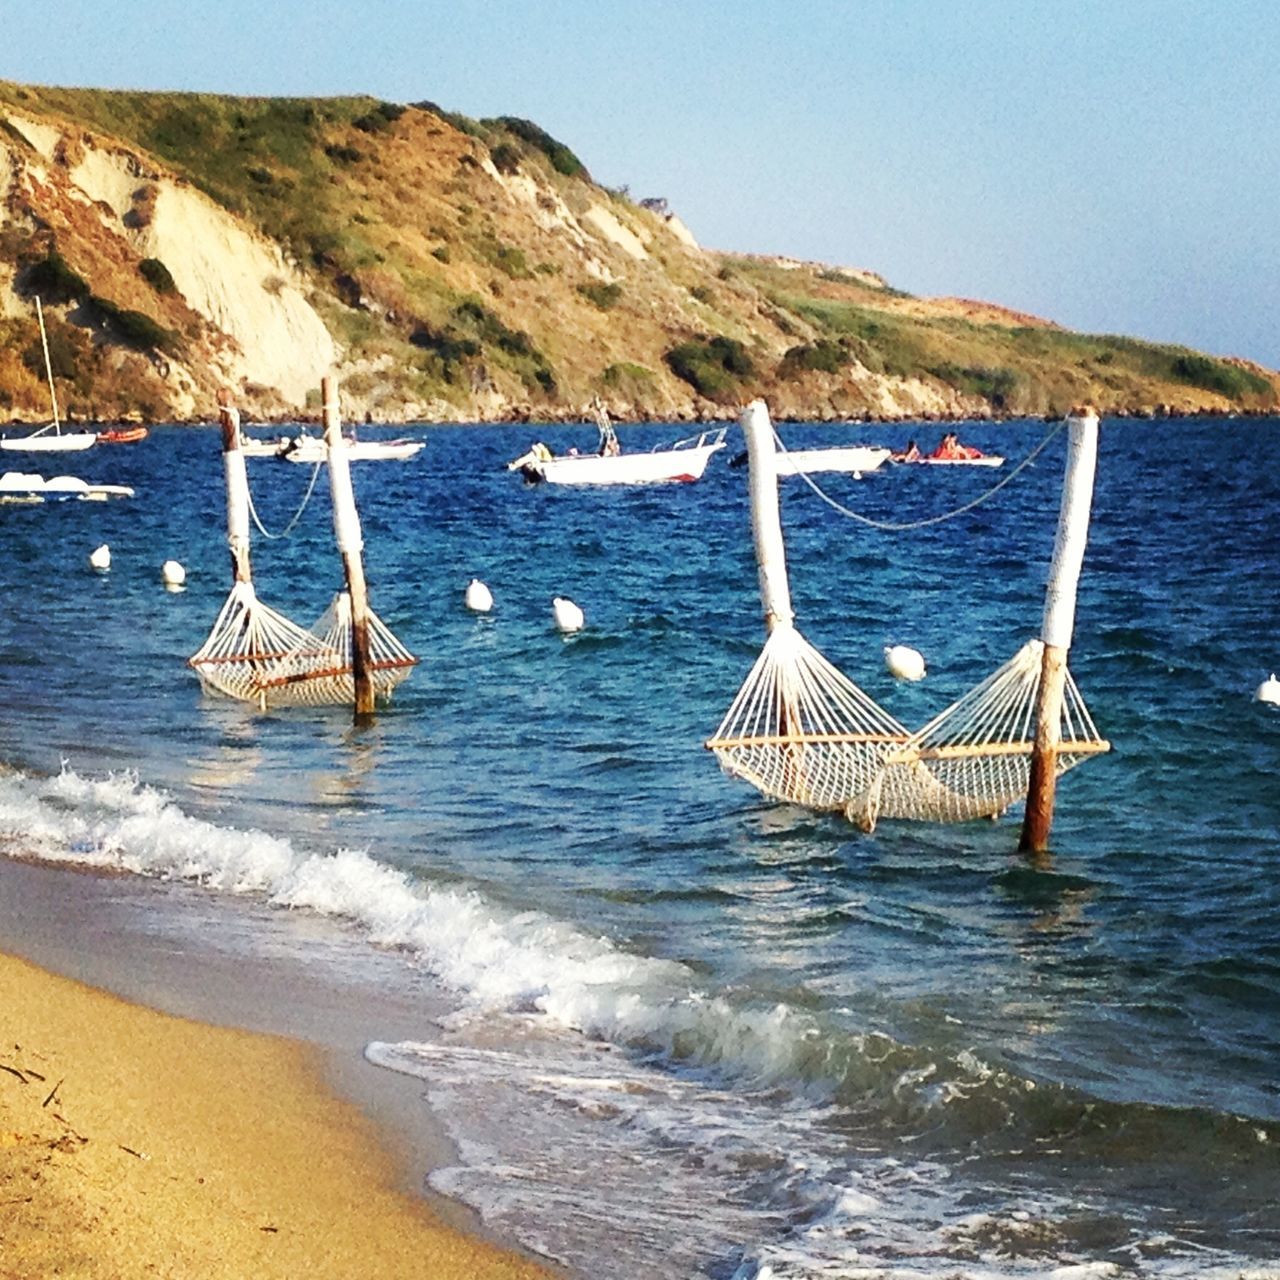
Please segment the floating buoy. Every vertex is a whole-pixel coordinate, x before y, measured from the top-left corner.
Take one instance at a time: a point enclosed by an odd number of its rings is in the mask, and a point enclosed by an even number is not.
[[[492,608],[494,603],[492,594],[487,585],[477,579],[472,579],[466,588],[465,597],[465,604],[468,609],[477,612],[488,613]]]
[[[89,554],[89,561],[92,567],[101,572],[109,570],[111,562],[111,554],[108,544],[102,544]]]
[[[166,586],[173,588],[180,587],[185,583],[186,575],[185,568],[178,562],[174,560],[168,560],[162,565],[161,576]]]
[[[916,649],[902,645],[895,645],[884,648],[885,663],[888,670],[898,679],[915,682],[924,679],[926,672],[925,659]]]
[[[553,599],[553,614],[557,628],[564,633],[571,633],[582,629],[585,623],[585,616],[581,608],[569,599],[557,597]]]
[[[1273,672],[1268,679],[1263,681],[1258,687],[1255,693],[1255,699],[1260,702],[1276,705],[1280,705],[1280,681]]]

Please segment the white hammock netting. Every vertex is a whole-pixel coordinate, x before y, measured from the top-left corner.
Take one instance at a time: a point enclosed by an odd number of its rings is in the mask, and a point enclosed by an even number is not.
[[[250,582],[236,582],[204,645],[189,661],[207,690],[267,706],[344,704],[354,701],[354,678],[352,673],[350,596],[338,592],[328,610],[311,630],[304,629],[259,601]],[[371,611],[369,617],[371,668],[375,696],[389,697],[394,687],[407,677],[417,661]]]
[[[707,743],[726,772],[752,784],[767,796],[817,809],[839,811],[870,832],[880,816],[948,822],[995,816],[1026,795],[1035,730],[1035,713],[1044,645],[1033,638],[1001,668],[914,734],[907,730],[813,648],[791,624],[777,625],[716,733]],[[1062,707],[1057,770],[1059,776],[1088,756],[1107,750],[1068,671]]]

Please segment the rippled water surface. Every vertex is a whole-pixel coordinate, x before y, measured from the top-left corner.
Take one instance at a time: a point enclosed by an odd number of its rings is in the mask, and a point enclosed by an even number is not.
[[[459,1145],[459,1161],[432,1181],[583,1274],[758,1276],[1088,1274],[1227,1275],[1280,1263],[1280,710],[1252,701],[1253,688],[1280,663],[1280,470],[1256,464],[1280,443],[1275,426],[1241,420],[1209,424],[1105,423],[1071,668],[1112,753],[1081,766],[1060,784],[1052,855],[1033,864],[1016,856],[1019,816],[952,827],[885,822],[869,837],[838,819],[771,804],[721,774],[704,749],[763,640],[737,429],[700,484],[615,491],[527,488],[501,467],[534,438],[530,428],[435,428],[414,461],[355,466],[374,608],[422,661],[373,728],[356,732],[342,710],[292,710],[265,715],[202,695],[184,660],[202,641],[230,586],[217,432],[161,428],[143,444],[66,456],[65,470],[138,488],[131,502],[1,507],[0,625],[0,848],[190,880],[331,919],[351,950],[389,945],[437,981],[455,1009],[428,1043],[372,1043],[372,1060],[421,1077]],[[782,489],[792,593],[804,635],[902,722],[917,726],[1003,663],[1038,626],[1064,461],[1061,435],[1029,470],[974,513],[909,533],[881,533],[841,518],[794,479]],[[258,595],[302,624],[319,617],[340,579],[323,476],[292,537],[254,545]],[[974,498],[998,473],[899,467],[864,478],[823,477],[832,497],[882,521],[920,519]],[[264,524],[282,527],[305,494],[310,468],[255,459],[250,478]],[[963,431],[978,445],[1022,458],[1048,428],[1018,423]],[[789,443],[905,441],[905,429],[782,428]],[[895,684],[880,653],[896,641],[922,650],[931,674],[920,685]],[[564,639],[551,626],[552,596],[569,595],[587,611],[587,630]],[[487,618],[463,610],[463,588],[478,575],[498,601]],[[166,592],[158,568],[173,557],[189,570],[186,591]],[[591,444],[589,428],[545,428],[552,447]],[[624,428],[629,447],[649,447],[673,428]],[[110,573],[93,574],[86,557],[102,541],[113,548]]]

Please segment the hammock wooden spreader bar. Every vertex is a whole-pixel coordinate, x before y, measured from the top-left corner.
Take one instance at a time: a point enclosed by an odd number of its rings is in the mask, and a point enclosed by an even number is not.
[[[727,773],[748,782],[770,797],[822,810],[839,811],[868,831],[881,816],[947,822],[998,815],[1026,795],[1036,756],[1046,641],[1031,639],[1006,664],[913,734],[814,649],[794,627],[778,509],[772,428],[764,404],[758,401],[744,409],[742,421],[750,459],[753,531],[768,639],[715,735],[706,744]],[[1054,777],[1110,747],[1096,729],[1072,677],[1063,667],[1055,718]]]

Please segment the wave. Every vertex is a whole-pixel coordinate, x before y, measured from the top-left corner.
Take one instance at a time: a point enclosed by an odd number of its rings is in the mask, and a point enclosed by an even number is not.
[[[858,1029],[781,998],[766,1002],[711,990],[688,964],[633,952],[540,911],[507,908],[468,885],[436,883],[384,863],[367,849],[307,850],[285,836],[224,826],[192,815],[130,772],[89,779],[66,767],[52,778],[0,773],[0,852],[196,884],[221,892],[253,895],[283,909],[307,910],[354,925],[374,945],[402,950],[430,970],[460,1003],[444,1034],[464,1037],[469,1027],[537,1028],[542,1051],[516,1071],[510,1055],[492,1055],[494,1082],[524,1079],[523,1095],[540,1094],[606,1123],[613,1146],[644,1133],[648,1155],[676,1152],[704,1183],[719,1161],[727,1172],[716,1268],[740,1276],[806,1274],[786,1262],[788,1248],[817,1257],[836,1239],[925,1256],[932,1247],[926,1223],[947,1224],[951,1264],[992,1233],[1015,1254],[1019,1219],[958,1218],[965,1197],[940,1189],[958,1168],[981,1184],[1015,1161],[1026,1197],[1041,1197],[1035,1219],[1069,1240],[1071,1187],[1105,1167],[1116,1199],[1131,1197],[1134,1221],[1146,1217],[1142,1183],[1153,1162],[1181,1186],[1209,1185],[1224,1166],[1241,1188],[1273,1179],[1280,1128],[1207,1111],[1107,1102],[985,1059],[965,1045],[962,1027],[938,1032],[935,1044],[907,1044],[879,1031]],[[1234,1229],[1264,1248],[1280,1248],[1280,1235],[1252,1211],[1247,1194],[1226,1191],[1213,1202],[1217,1227],[1183,1222],[1184,1235],[1211,1252]],[[372,1061],[427,1077],[460,1054],[459,1084],[473,1087],[488,1059],[469,1046],[371,1045]],[[790,1242],[777,1256],[748,1250],[734,1259],[732,1241],[750,1238],[740,1218],[745,1184],[748,1204]],[[485,1207],[485,1193],[465,1183],[484,1176],[486,1161],[474,1155],[449,1189]],[[589,1064],[611,1051],[606,1088]],[[892,1212],[882,1206],[903,1195],[908,1169],[912,1195]],[[867,1195],[887,1222],[871,1231]],[[1037,1236],[1037,1247],[1065,1257],[1076,1247],[1051,1247]],[[636,1241],[653,1238],[653,1222],[637,1224]],[[643,1207],[634,1188],[618,1194]],[[562,1064],[548,1075],[548,1056]]]
[[[909,1137],[937,1150],[964,1147],[978,1138],[1024,1143],[1074,1127],[1140,1126],[1151,1141],[1165,1116],[1179,1135],[1191,1128],[1222,1133],[1223,1118],[1212,1112],[1110,1103],[983,1059],[964,1044],[962,1028],[940,1029],[933,1044],[905,1044],[882,1032],[853,1027],[783,1000],[756,1001],[707,989],[703,976],[685,963],[636,953],[540,911],[506,908],[472,887],[428,880],[382,862],[367,849],[300,849],[286,836],[222,826],[191,815],[130,772],[88,779],[65,767],[57,776],[41,779],[17,773],[0,774],[0,848],[47,861],[185,881],[223,892],[256,895],[281,908],[310,910],[354,925],[377,946],[404,950],[425,966],[473,1013],[534,1011],[556,1026],[666,1061],[676,1068],[750,1088],[780,1088],[838,1106],[847,1121],[883,1139]],[[1280,1126],[1240,1122],[1280,1142]]]

